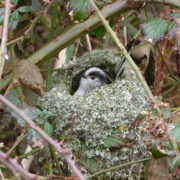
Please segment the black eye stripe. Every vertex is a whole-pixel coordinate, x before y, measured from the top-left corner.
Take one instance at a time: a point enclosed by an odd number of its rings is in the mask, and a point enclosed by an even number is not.
[[[87,75],[92,76],[99,77],[100,80],[105,81],[106,81],[106,76],[100,72],[98,71],[94,71],[92,72],[91,72]]]

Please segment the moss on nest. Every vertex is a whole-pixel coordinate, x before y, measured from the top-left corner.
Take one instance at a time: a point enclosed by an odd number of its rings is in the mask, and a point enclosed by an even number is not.
[[[111,167],[120,164],[136,160],[148,156],[149,153],[147,151],[138,128],[136,128],[130,131],[129,127],[132,123],[135,117],[144,110],[148,109],[148,104],[146,94],[135,74],[133,70],[128,65],[126,71],[126,77],[113,83],[93,90],[83,97],[75,97],[70,94],[71,88],[77,89],[75,84],[72,81],[78,82],[78,76],[89,67],[96,66],[100,67],[113,78],[115,74],[116,67],[121,58],[116,51],[104,50],[97,50],[86,54],[73,63],[65,65],[67,66],[65,68],[54,75],[54,86],[51,91],[44,96],[39,102],[39,104],[45,113],[48,112],[51,116],[52,123],[54,123],[56,128],[56,133],[60,139],[65,141],[71,136],[69,147],[71,149],[72,155],[75,159],[77,159],[83,173],[89,175],[94,173],[102,169]],[[103,174],[101,178],[111,178],[115,179],[124,178],[130,175],[134,177],[138,174],[138,169],[139,165],[133,165],[133,166]]]

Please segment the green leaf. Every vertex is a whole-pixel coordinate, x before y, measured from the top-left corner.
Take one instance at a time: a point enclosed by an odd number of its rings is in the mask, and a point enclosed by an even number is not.
[[[11,0],[11,2],[12,4],[17,5],[19,1],[20,0]]]
[[[42,6],[39,1],[40,0],[32,0],[32,4],[31,9],[32,12],[35,12],[40,10]]]
[[[44,112],[37,108],[36,109],[37,113],[39,114],[42,119],[44,116]]]
[[[175,26],[175,25],[174,21],[171,21],[168,25],[167,31],[170,32],[172,31]]]
[[[13,12],[10,16],[9,24],[9,28],[12,30],[16,29],[17,26],[21,17],[18,12],[17,10]]]
[[[104,36],[106,32],[106,28],[105,30],[104,26],[100,26],[94,30],[94,33],[98,39],[98,40],[102,40],[102,39]]]
[[[155,140],[152,144],[152,153],[155,158],[159,158],[163,156],[163,154],[157,150],[157,147],[160,142],[160,140]]]
[[[177,13],[173,12],[175,13],[171,13],[167,16],[170,17],[180,17],[180,13]]]
[[[44,129],[45,132],[50,136],[52,136],[54,133],[54,129],[50,123],[49,122],[45,122]]]
[[[0,15],[4,14],[5,10],[5,8],[0,8]]]
[[[67,49],[66,56],[66,62],[69,62],[73,56],[75,52],[75,45],[74,44],[70,45]]]
[[[167,29],[168,25],[167,24],[163,19],[159,18],[155,18],[151,19],[148,23],[143,26],[144,31],[147,36],[155,41],[158,41],[165,36],[166,31],[167,33]]]
[[[175,126],[176,127],[171,130],[171,134],[173,137],[174,138],[178,141],[180,141],[180,124],[176,124]],[[173,150],[173,148],[170,142],[168,140],[167,144],[167,148],[170,150]],[[180,150],[180,145],[178,142],[177,145]]]
[[[177,155],[174,159],[172,163],[173,167],[177,166],[180,167],[180,156]]]
[[[44,124],[44,119],[40,118],[36,119],[37,124],[41,126],[42,125]]]
[[[1,14],[0,17],[0,25],[2,25],[4,20],[4,14]]]
[[[31,7],[29,6],[24,6],[20,7],[16,10],[19,10],[17,11],[23,13],[27,13],[31,11]]]
[[[73,10],[74,8],[75,14],[75,19],[79,20],[83,20],[87,18],[90,14],[90,9],[91,9],[89,4],[87,0],[77,0],[79,1],[75,0],[70,0],[70,6]]]

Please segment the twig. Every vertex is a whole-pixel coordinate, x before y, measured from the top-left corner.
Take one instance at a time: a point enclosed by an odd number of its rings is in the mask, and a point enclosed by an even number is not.
[[[0,153],[0,161],[4,164],[15,173],[17,173],[17,172],[23,177],[28,180],[37,180],[37,175],[35,175],[31,173],[30,173],[25,170],[18,164],[17,159],[13,159],[9,158],[9,156],[4,153],[1,150]]]
[[[41,150],[41,148],[39,147],[37,147],[35,148],[30,151],[19,156],[18,155],[18,159],[21,159],[26,158],[31,155],[32,155]]]
[[[86,38],[89,50],[91,53],[92,49],[91,42],[90,41],[89,34],[86,34]]]
[[[49,147],[51,154],[52,155],[54,160],[56,164],[57,169],[60,176],[63,176],[63,173],[59,164],[58,159],[55,153],[54,149],[50,144]]]
[[[3,31],[1,43],[0,52],[0,80],[1,78],[3,69],[5,60],[6,49],[7,51],[6,47],[8,32],[8,27],[10,12],[10,0],[6,0],[5,3],[5,14],[3,27]]]
[[[23,131],[23,132],[17,139],[13,145],[9,150],[7,153],[7,155],[10,155],[14,148],[23,140],[26,135],[27,135],[26,130]]]
[[[175,7],[180,8],[180,4],[178,0],[166,0],[166,4],[170,6],[174,6]],[[157,3],[164,4],[164,1],[162,0],[153,0],[148,2],[153,3]]]
[[[58,143],[56,142],[49,136],[36,124],[27,116],[26,116],[24,112],[23,112],[18,108],[15,106],[9,101],[1,95],[0,96],[0,101],[1,101],[5,104],[11,109],[18,115],[33,129],[37,132],[49,143],[54,147],[57,152],[63,156],[69,165],[75,175],[81,180],[85,180],[85,178],[81,173],[79,169],[75,164],[75,161],[71,159],[69,155],[66,150],[62,147],[61,143]]]
[[[167,64],[165,59],[161,51],[159,44],[157,44],[158,50],[159,53],[161,58],[165,65],[169,74],[170,74],[170,78],[171,76],[174,80],[179,81],[179,80],[173,73]]]
[[[146,158],[135,161],[130,162],[123,164],[112,167],[98,172],[88,177],[87,179],[90,179],[96,176],[106,172],[111,171],[125,167],[133,164],[141,163],[145,161],[147,161],[151,159],[151,157],[147,157],[149,158]]]
[[[22,104],[24,103],[23,93],[22,91],[18,77],[16,66],[16,61],[14,49],[14,45],[12,45],[14,44],[10,45],[11,62],[12,69],[13,75],[13,82],[17,88],[17,91],[19,95],[19,98]]]

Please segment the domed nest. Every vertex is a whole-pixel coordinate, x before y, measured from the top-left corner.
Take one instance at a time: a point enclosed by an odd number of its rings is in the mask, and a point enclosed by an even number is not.
[[[39,102],[39,104],[45,113],[49,113],[51,116],[50,122],[55,126],[58,140],[62,140],[68,144],[68,147],[71,151],[72,158],[76,159],[78,165],[82,171],[87,176],[104,169],[117,165],[137,160],[149,156],[149,154],[144,144],[138,127],[131,130],[128,129],[132,124],[136,116],[149,107],[145,90],[142,87],[133,70],[127,65],[125,72],[125,77],[116,81],[92,90],[86,96],[80,97],[72,96],[79,84],[80,74],[90,67],[100,67],[109,77],[109,79],[114,79],[117,66],[121,59],[121,55],[116,50],[95,50],[84,55],[75,62],[68,64],[55,74],[53,80],[53,89],[43,97]],[[101,175],[99,179],[115,179],[124,178],[128,176],[136,177],[138,175],[139,165],[137,164],[113,171],[111,171]]]

